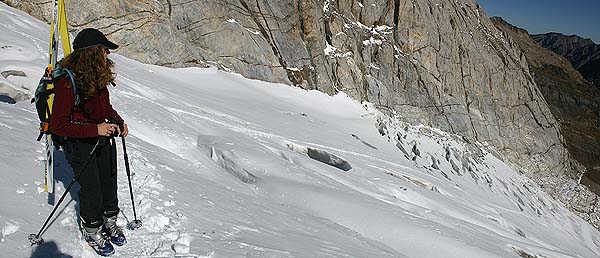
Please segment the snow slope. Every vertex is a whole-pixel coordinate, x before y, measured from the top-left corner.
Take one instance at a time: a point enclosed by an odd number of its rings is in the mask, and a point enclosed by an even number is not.
[[[141,229],[126,232],[130,243],[117,249],[114,257],[503,257],[600,257],[600,233],[551,199],[530,181],[486,151],[484,146],[468,145],[457,137],[427,127],[404,124],[400,119],[383,116],[368,104],[357,103],[343,94],[332,96],[282,85],[250,80],[214,69],[173,69],[143,64],[112,53],[117,66],[117,87],[110,89],[113,104],[130,126],[127,147],[133,173],[133,187],[138,215],[145,224]],[[34,107],[25,101],[13,105],[0,102],[0,251],[2,257],[96,257],[79,236],[77,228],[77,188],[71,191],[44,236],[46,244],[30,247],[26,236],[37,232],[52,208],[41,188],[43,165],[43,144],[35,141],[37,134],[37,120]],[[4,81],[33,88],[46,65],[47,25],[0,2],[0,71],[21,70],[27,77],[8,76]],[[119,163],[119,193],[122,211],[119,223],[124,224],[134,217],[121,153]],[[58,195],[62,194],[73,175],[60,150],[57,155]],[[317,161],[330,160],[342,169]]]

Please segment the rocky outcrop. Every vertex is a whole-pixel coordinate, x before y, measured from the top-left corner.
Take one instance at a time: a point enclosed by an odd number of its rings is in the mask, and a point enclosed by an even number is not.
[[[180,0],[96,1],[71,0],[67,2],[71,28],[76,31],[86,27],[98,27],[123,47],[118,52],[141,61],[173,66],[212,65],[239,73],[249,78],[285,83],[308,89],[315,89],[331,94],[342,91],[358,100],[371,102],[384,111],[399,115],[408,122],[428,124],[463,136],[465,140],[482,142],[494,148],[506,159],[522,167],[521,171],[539,182],[549,193],[575,209],[591,209],[592,203],[584,196],[578,196],[578,181],[583,171],[570,157],[560,133],[560,127],[547,105],[530,72],[525,56],[512,39],[497,30],[476,2],[469,0],[448,1],[440,0],[280,0]],[[49,2],[37,0],[3,0],[21,9],[32,10],[49,9]],[[44,12],[30,11],[43,19]]]
[[[563,135],[566,140],[567,147],[575,159],[585,166],[587,170],[583,183],[600,195],[600,90],[594,87],[579,74],[567,59],[551,51],[540,46],[525,30],[515,27],[498,17],[493,17],[492,20],[499,29],[508,34],[517,42],[526,56],[536,82],[549,105],[552,112],[559,121],[561,125]]]
[[[3,71],[1,66],[0,71],[1,71],[0,76],[0,102],[4,102],[8,103],[13,104],[19,101],[29,100],[31,97],[30,90],[13,82],[8,79],[10,76],[21,77],[26,77],[25,73],[21,71],[9,70]]]
[[[574,35],[568,36],[558,33],[547,33],[545,34],[537,34],[531,36],[543,47],[549,49],[558,54],[563,56],[568,59],[575,68],[588,80],[595,84],[600,90],[600,45],[596,44],[590,39],[585,39]]]

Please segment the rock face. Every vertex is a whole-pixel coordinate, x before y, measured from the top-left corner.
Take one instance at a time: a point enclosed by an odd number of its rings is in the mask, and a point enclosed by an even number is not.
[[[574,35],[568,36],[558,33],[548,33],[533,35],[531,36],[542,46],[568,59],[575,68],[587,79],[600,88],[600,45],[596,44],[590,39],[585,39]]]
[[[67,2],[70,26],[75,32],[85,27],[97,27],[122,46],[118,52],[141,61],[170,66],[212,65],[260,80],[285,83],[308,89],[315,89],[331,94],[342,91],[358,100],[372,102],[382,110],[401,116],[405,121],[430,125],[461,135],[468,141],[479,141],[493,147],[505,158],[520,166],[523,172],[538,181],[552,195],[572,208],[590,210],[592,206],[586,195],[578,196],[581,191],[578,180],[584,169],[571,160],[560,132],[560,128],[530,73],[526,57],[512,39],[497,30],[476,2],[469,0],[448,1],[442,0],[335,0],[181,0],[93,1],[73,0]],[[40,0],[2,0],[42,18],[49,16],[50,3]]]
[[[585,166],[587,170],[584,182],[599,195],[600,192],[600,90],[592,86],[590,82],[586,81],[578,71],[574,69],[567,59],[562,56],[542,47],[528,34],[526,30],[515,27],[498,17],[490,18],[498,28],[512,37],[519,45],[526,56],[536,82],[549,105],[552,112],[560,122],[563,135],[566,141],[567,147],[575,159]]]
[[[18,101],[23,101],[28,100],[32,97],[29,93],[30,90],[16,84],[7,79],[11,76],[20,77],[24,77],[26,76],[24,72],[20,71],[8,70],[2,72],[2,67],[0,67],[0,72],[1,70],[0,77],[0,102],[4,102],[12,104],[16,103]]]

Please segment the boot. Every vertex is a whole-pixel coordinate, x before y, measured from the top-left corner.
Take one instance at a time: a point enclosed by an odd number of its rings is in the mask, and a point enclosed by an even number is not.
[[[85,240],[92,248],[98,255],[105,256],[109,256],[114,254],[114,248],[112,244],[108,241],[104,235],[101,227],[96,228],[82,227],[82,233]]]
[[[104,217],[104,221],[103,230],[109,239],[112,243],[118,246],[122,246],[127,243],[127,241],[125,235],[124,235],[121,227],[117,225],[116,220],[117,222],[117,215],[113,215],[115,216],[108,217]]]

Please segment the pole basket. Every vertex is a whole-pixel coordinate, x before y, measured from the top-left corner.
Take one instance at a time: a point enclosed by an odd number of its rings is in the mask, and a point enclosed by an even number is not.
[[[30,234],[28,238],[31,244],[31,246],[35,245],[39,245],[38,246],[44,243],[44,239],[39,236],[35,234]]]
[[[137,220],[134,220],[128,223],[126,227],[130,230],[134,230],[142,227],[142,222],[143,221],[135,219]]]

